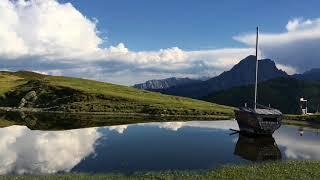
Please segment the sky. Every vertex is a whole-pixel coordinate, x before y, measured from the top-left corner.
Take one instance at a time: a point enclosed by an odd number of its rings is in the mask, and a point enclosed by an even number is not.
[[[259,54],[260,58],[269,58],[275,61],[278,68],[285,70],[288,74],[300,73],[313,68],[320,68],[320,35],[320,15],[318,9],[320,1],[316,0],[301,1],[297,0],[244,0],[240,1],[236,0],[213,1],[209,0],[164,0],[158,1],[140,0],[24,0],[0,0],[0,70],[28,70],[51,75],[61,75],[86,78],[125,85],[131,85],[152,79],[159,79],[171,77],[184,77],[197,78],[205,76],[213,77],[227,70],[247,56],[254,53],[254,32],[257,24],[260,28],[260,39]]]

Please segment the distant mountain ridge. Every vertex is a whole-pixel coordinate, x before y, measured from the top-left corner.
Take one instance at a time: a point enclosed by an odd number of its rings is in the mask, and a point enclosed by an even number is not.
[[[300,80],[309,80],[316,81],[320,80],[320,68],[316,68],[312,69],[303,73],[304,74],[296,74],[292,75],[292,77]]]
[[[283,78],[278,78],[259,83],[258,86],[258,103],[264,105],[268,106],[269,104],[273,107],[278,109],[282,111],[282,113],[296,114],[300,114],[299,100],[302,97],[308,100],[308,108],[309,112],[315,112],[320,110],[320,81],[314,81],[300,80],[295,78],[289,77],[281,77]],[[254,85],[248,85],[246,86],[236,87],[226,90],[214,92],[202,99],[210,102],[220,103],[224,105],[230,105],[236,107],[242,106],[245,103],[252,104],[251,102],[254,98]]]
[[[254,84],[255,80],[255,74],[256,56],[250,55],[241,61],[228,71],[223,72],[223,73],[216,77],[214,77],[205,81],[188,84],[176,86],[171,87],[167,89],[164,89],[160,92],[166,94],[189,97],[196,98],[200,98],[206,96],[211,93],[216,91],[225,90],[234,87],[252,84]],[[281,70],[276,67],[275,62],[269,59],[263,59],[259,61],[259,65],[258,80],[259,82],[268,80],[280,77],[288,77],[287,73]]]
[[[188,78],[180,78],[172,77],[170,78],[158,80],[150,80],[140,84],[136,84],[132,87],[139,89],[152,90],[156,90],[167,89],[176,86],[189,84],[194,83],[202,82],[201,80],[197,80]]]

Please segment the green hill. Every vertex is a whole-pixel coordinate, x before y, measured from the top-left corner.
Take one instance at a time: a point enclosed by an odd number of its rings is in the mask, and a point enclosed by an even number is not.
[[[300,97],[303,97],[308,100],[308,108],[310,112],[315,112],[320,104],[320,82],[316,81],[305,81],[299,80],[292,78],[278,78],[258,84],[258,103],[268,106],[270,103],[271,107],[280,109],[284,113],[296,114],[300,113],[299,102]],[[238,87],[227,90],[214,93],[204,98],[204,100],[211,102],[228,105],[236,107],[243,105],[246,101],[249,105],[249,101],[254,99],[254,85]]]
[[[96,112],[119,113],[132,113],[155,114],[186,115],[233,115],[233,108],[229,107],[192,99],[166,95],[142,90],[138,90],[130,87],[77,78],[51,76],[43,75],[31,72],[21,71],[17,72],[0,72],[0,107],[16,107],[45,109],[52,111],[79,112]]]

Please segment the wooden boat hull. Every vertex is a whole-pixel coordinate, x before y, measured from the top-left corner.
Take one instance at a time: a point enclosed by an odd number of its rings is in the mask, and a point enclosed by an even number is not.
[[[283,116],[278,114],[270,115],[257,114],[250,112],[239,110],[235,110],[235,114],[236,118],[240,131],[244,132],[249,133],[264,135],[272,135],[276,129],[277,130],[281,125],[282,117]]]

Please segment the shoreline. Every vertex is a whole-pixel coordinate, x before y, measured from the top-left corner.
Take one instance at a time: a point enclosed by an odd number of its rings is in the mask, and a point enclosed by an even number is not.
[[[176,117],[197,118],[211,118],[215,119],[222,118],[221,120],[231,119],[234,118],[234,115],[223,115],[225,114],[219,115],[196,115],[198,114],[192,115],[186,115],[180,114],[182,115],[162,114],[157,114],[137,113],[117,112],[78,112],[58,111],[52,111],[44,109],[38,108],[20,108],[4,107],[0,107],[0,112],[14,112],[33,113],[43,113],[62,114],[71,114],[90,115],[99,115],[118,116],[132,116],[151,117]]]
[[[36,108],[20,108],[4,107],[0,107],[0,113],[11,113],[34,114],[41,114],[46,113],[54,115],[63,115],[61,116],[69,115],[74,117],[78,115],[81,116],[87,116],[106,117],[110,118],[114,117],[118,117],[127,118],[127,117],[134,118],[142,118],[141,123],[145,123],[149,121],[144,119],[148,119],[153,120],[149,122],[166,122],[181,121],[179,118],[186,118],[181,120],[184,121],[205,121],[228,120],[234,120],[234,115],[181,115],[159,114],[132,113],[118,112],[74,112],[56,111],[52,111],[44,109]],[[283,118],[282,123],[288,125],[294,125],[313,128],[320,129],[320,115],[284,115]],[[139,123],[139,120],[135,120],[133,121],[131,120],[125,121],[117,122],[117,124],[124,124]]]
[[[0,178],[1,179],[68,179],[126,179],[187,179],[193,180],[194,179],[320,179],[320,161],[311,160],[305,161],[281,161],[257,163],[253,163],[244,165],[226,165],[218,167],[213,169],[203,170],[183,170],[173,171],[145,172],[128,174],[114,173],[98,174],[76,173],[57,174],[47,175],[5,175]]]

